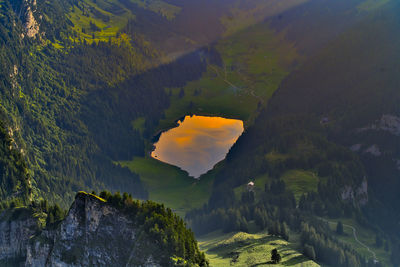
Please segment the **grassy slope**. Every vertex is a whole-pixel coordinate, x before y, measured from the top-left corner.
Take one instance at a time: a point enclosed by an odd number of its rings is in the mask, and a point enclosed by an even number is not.
[[[68,15],[69,18],[73,24],[73,29],[77,32],[79,37],[84,38],[89,42],[96,41],[107,41],[111,38],[115,38],[120,30],[124,28],[129,19],[135,19],[135,14],[118,1],[112,0],[98,0],[94,1],[88,0],[83,0],[79,5],[79,9],[76,5],[71,9]],[[130,2],[142,8],[155,12],[169,20],[173,19],[180,12],[181,8],[159,0],[152,0],[148,1],[138,0],[130,0]],[[99,29],[94,31],[90,29],[90,23],[94,23]],[[82,32],[83,29],[86,33]]]
[[[294,169],[284,172],[280,178],[284,181],[288,189],[293,192],[297,201],[299,200],[302,195],[309,192],[316,191],[318,186],[319,178],[314,172],[305,170],[298,169]],[[266,184],[268,184],[277,179],[271,178],[268,174],[264,174],[253,179],[255,184],[254,190],[257,198],[257,192],[263,192]],[[247,191],[246,185],[242,185],[234,189],[235,195],[239,200],[242,193]]]
[[[302,4],[307,2],[310,0],[288,0],[284,1],[278,0],[272,0],[266,1],[253,1],[252,5],[250,4],[248,8],[243,10],[243,9],[239,7],[241,3],[239,1],[234,5],[231,8],[229,13],[221,18],[221,22],[226,28],[225,36],[228,36],[236,32],[244,29],[259,22],[263,21],[266,17],[270,17],[279,14],[284,11]]]
[[[201,207],[208,199],[212,181],[212,177],[208,176],[201,180],[196,180],[188,176],[187,172],[183,171],[177,167],[161,162],[152,158],[143,158],[137,157],[132,161],[119,163],[123,166],[126,166],[139,175],[149,192],[149,199],[162,203],[171,208],[177,213],[183,217],[186,211],[196,207]]]
[[[272,249],[277,248],[282,257],[281,264],[273,265],[274,266],[294,266],[315,267],[320,266],[307,258],[297,251],[295,250],[295,246],[289,242],[269,235],[265,233],[249,234],[241,232],[235,233],[223,234],[219,232],[215,232],[203,237],[199,238],[199,243],[201,250],[205,251],[207,256],[210,261],[210,266],[215,267],[224,267],[233,265],[238,267],[251,266],[271,266],[266,263],[270,260],[270,253]],[[231,261],[236,258],[236,263]]]
[[[317,190],[319,179],[314,172],[302,170],[290,170],[286,172],[281,176],[282,180],[286,182],[287,188],[293,192],[297,201],[300,199],[301,195],[308,192],[317,191]]]
[[[220,40],[216,46],[223,59],[224,66],[209,65],[208,70],[200,80],[191,82],[184,88],[185,96],[181,98],[178,97],[180,89],[172,88],[171,106],[166,112],[166,118],[160,122],[159,130],[171,127],[171,123],[190,112],[200,114],[217,115],[242,119],[248,126],[257,114],[258,103],[265,104],[282,81],[288,74],[295,61],[301,59],[292,45],[284,41],[281,36],[276,36],[269,28],[267,24],[260,24],[251,27],[228,38]]]
[[[343,242],[350,244],[356,251],[367,258],[371,258],[371,253],[365,247],[361,245],[354,239],[353,232],[352,228],[345,226],[348,225],[352,226],[356,229],[356,233],[358,240],[370,248],[374,252],[376,253],[376,256],[379,262],[381,262],[383,266],[391,266],[390,261],[390,253],[386,252],[383,247],[379,248],[375,247],[375,233],[371,230],[364,227],[358,224],[355,220],[351,219],[344,218],[340,220],[344,225],[344,235],[337,235],[337,238]],[[339,218],[334,220],[329,220],[329,224],[332,230],[335,231],[337,222],[339,221]]]

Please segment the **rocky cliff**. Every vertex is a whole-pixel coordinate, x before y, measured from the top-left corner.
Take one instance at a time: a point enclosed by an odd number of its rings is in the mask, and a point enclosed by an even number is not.
[[[79,192],[66,217],[60,224],[52,229],[39,230],[39,220],[31,216],[25,216],[17,219],[3,216],[0,226],[0,266],[31,266],[35,267],[44,266],[155,266],[174,266],[173,258],[180,258],[175,255],[169,254],[153,236],[149,234],[136,218],[126,214],[103,199],[95,195]]]

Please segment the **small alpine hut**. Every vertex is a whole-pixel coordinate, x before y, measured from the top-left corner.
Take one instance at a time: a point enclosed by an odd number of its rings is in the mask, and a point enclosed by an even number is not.
[[[250,192],[254,190],[254,185],[255,185],[253,181],[250,181],[247,185],[247,190]]]

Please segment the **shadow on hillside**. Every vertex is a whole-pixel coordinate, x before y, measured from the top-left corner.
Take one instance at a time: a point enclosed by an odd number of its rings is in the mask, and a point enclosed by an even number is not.
[[[300,264],[309,260],[310,259],[308,259],[302,255],[300,255],[295,257],[294,257],[284,262],[282,262],[282,265],[288,266],[292,266],[298,264]]]

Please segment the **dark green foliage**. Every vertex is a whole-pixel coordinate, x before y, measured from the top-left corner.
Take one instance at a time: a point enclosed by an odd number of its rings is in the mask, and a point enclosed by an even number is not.
[[[39,190],[33,191],[45,195],[52,203],[56,199],[66,206],[73,197],[74,192],[88,187],[97,188],[107,186],[113,189],[120,189],[124,188],[139,197],[146,199],[147,195],[137,175],[112,163],[111,159],[101,151],[91,136],[86,126],[80,118],[82,101],[81,97],[94,88],[101,88],[117,81],[116,76],[124,78],[143,67],[143,55],[137,54],[134,49],[130,50],[126,47],[111,44],[102,46],[86,46],[81,43],[73,43],[67,38],[72,32],[64,13],[69,7],[68,1],[38,1],[36,15],[45,14],[39,28],[46,31],[46,38],[50,38],[49,42],[41,42],[40,38],[19,38],[23,22],[15,15],[20,13],[21,6],[8,7],[7,0],[1,7],[0,43],[0,78],[4,82],[0,82],[1,114],[6,118],[14,132],[15,143],[24,150],[29,167],[33,174],[32,185]],[[52,42],[60,41],[66,50],[54,49]],[[134,67],[134,61],[139,62],[140,66]],[[23,1],[12,1],[18,3]]]
[[[334,239],[329,233],[329,227],[326,223],[315,221],[311,221],[312,226],[307,223],[303,223],[301,226],[300,240],[305,252],[308,257],[315,256],[315,259],[333,266],[353,267],[366,266],[366,261],[356,252],[348,246]],[[314,250],[314,255],[312,255],[311,246]]]
[[[8,201],[15,199],[11,204],[17,206],[16,201],[20,200],[21,204],[26,203],[30,196],[31,189],[29,184],[30,180],[27,167],[25,160],[13,138],[7,132],[6,127],[3,122],[0,121],[0,201]]]
[[[89,25],[91,31],[93,32],[102,30],[96,25],[96,24],[91,21],[90,20],[90,25],[89,23],[90,27]]]
[[[271,260],[273,264],[278,264],[281,260],[281,256],[278,252],[277,249],[273,249],[271,252]]]
[[[306,256],[312,260],[316,261],[316,256],[315,251],[313,246],[306,244],[304,246],[304,252],[303,252],[305,256]]]
[[[371,129],[359,130],[374,124],[378,127],[383,115],[387,115],[399,117],[399,102],[400,96],[398,88],[399,80],[398,72],[400,65],[397,59],[400,55],[397,44],[400,42],[399,35],[392,34],[399,28],[399,14],[400,7],[399,2],[393,1],[376,10],[371,10],[366,17],[362,19],[350,29],[337,37],[324,48],[319,51],[286,79],[269,103],[268,111],[264,111],[270,118],[294,116],[300,114],[322,124],[323,131],[314,128],[308,127],[312,132],[326,136],[328,140],[347,147],[357,144],[361,144],[360,148],[356,150],[368,181],[368,188],[375,200],[371,200],[364,212],[370,223],[376,224],[391,235],[399,235],[398,227],[399,215],[399,193],[400,183],[398,177],[399,173],[393,158],[399,158],[400,154],[399,145],[399,135],[384,129],[375,130]],[[337,170],[337,165],[330,161],[321,162],[317,168],[318,174],[322,176],[329,176],[336,172],[345,178],[353,176],[350,168],[350,173],[342,169]],[[379,148],[381,154],[378,157],[364,152],[373,145]],[[304,39],[308,33],[300,34],[294,30],[288,30]],[[346,18],[346,25],[350,25],[356,16]],[[340,24],[332,24],[332,27],[326,27],[324,34]],[[336,157],[344,156],[342,152],[338,151],[332,154]],[[302,28],[301,24],[293,24],[292,28]],[[288,23],[275,21],[278,25]],[[332,5],[333,9],[341,5]]]
[[[186,223],[169,209],[160,204],[150,201],[141,201],[132,199],[132,196],[125,193],[122,195],[118,192],[113,195],[107,191],[100,192],[100,197],[106,200],[109,204],[130,216],[138,226],[143,227],[144,230],[156,244],[158,244],[163,251],[167,251],[166,255],[174,255],[183,259],[192,264],[197,264],[204,267],[209,265],[205,257],[204,253],[200,252],[196,241],[193,232],[187,228]],[[170,258],[162,258],[164,264],[171,264]]]
[[[284,222],[280,225],[280,236],[287,241],[289,241],[289,229],[288,225]]]
[[[378,233],[375,238],[375,243],[376,247],[380,248],[381,247],[383,246],[383,240],[382,238]]]
[[[388,252],[390,248],[389,249],[389,244],[387,240],[386,240],[384,244],[384,248],[386,252]]]
[[[48,208],[45,212],[47,213],[46,224],[49,227],[51,227],[55,225],[65,218],[66,212],[60,208],[56,203],[55,205]]]
[[[341,221],[340,220],[337,224],[336,228],[336,232],[338,235],[342,235],[344,234],[343,225]]]
[[[185,95],[184,89],[182,87],[179,92],[179,93],[178,97],[181,98],[183,98]]]
[[[267,229],[271,235],[279,236],[289,241],[289,225],[298,225],[298,212],[294,210],[296,206],[294,197],[291,192],[285,191],[278,194],[272,194],[269,191],[258,195],[259,199],[255,201],[254,192],[243,192],[240,200],[235,200],[234,195],[231,202],[226,202],[224,208],[213,208],[213,206],[207,205],[200,209],[190,211],[186,215],[186,219],[190,221],[192,227],[197,234],[202,234],[221,229],[225,232],[240,231],[248,232],[248,222],[254,220],[257,226],[262,230]]]

